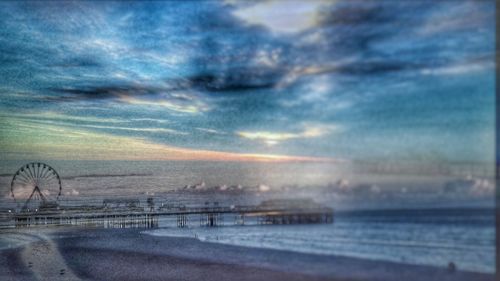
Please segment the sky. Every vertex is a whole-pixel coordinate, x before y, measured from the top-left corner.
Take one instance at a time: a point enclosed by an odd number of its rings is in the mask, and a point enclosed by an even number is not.
[[[494,115],[495,1],[263,1],[79,2],[0,2],[0,156],[5,159],[94,159],[277,161],[416,161],[424,163],[489,163],[494,161],[495,132]]]

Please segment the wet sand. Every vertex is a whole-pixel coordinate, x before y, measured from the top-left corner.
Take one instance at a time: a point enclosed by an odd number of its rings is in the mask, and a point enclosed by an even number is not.
[[[142,234],[136,229],[87,229],[83,230],[69,229],[37,233],[38,241],[14,249],[2,250],[0,254],[0,280],[7,280],[375,280],[406,280],[441,280],[495,280],[495,275],[456,271],[452,274],[445,269],[426,266],[419,266],[341,257],[305,254],[283,251],[252,248],[203,242],[190,238],[159,237]]]

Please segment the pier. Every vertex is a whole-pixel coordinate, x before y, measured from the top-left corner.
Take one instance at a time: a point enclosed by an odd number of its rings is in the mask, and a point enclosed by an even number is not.
[[[50,166],[44,163],[33,162],[22,166],[13,176],[11,183],[11,196],[17,208],[9,209],[7,213],[0,212],[1,218],[0,227],[25,227],[40,226],[71,225],[91,227],[120,228],[136,227],[141,228],[152,228],[159,227],[161,222],[167,224],[174,221],[177,227],[189,227],[199,220],[199,226],[212,227],[222,226],[232,221],[234,225],[244,225],[248,223],[261,224],[288,224],[333,223],[333,209],[319,204],[310,199],[282,199],[266,200],[255,206],[232,205],[224,206],[216,202],[207,201],[203,204],[188,206],[182,204],[170,203],[166,205],[155,206],[155,202],[167,200],[164,198],[151,196],[142,201],[138,198],[109,198],[99,199],[95,198],[81,199],[74,202],[61,202],[62,192],[61,178],[57,172]],[[31,190],[30,196],[25,197],[24,190]]]
[[[68,207],[51,205],[46,207],[41,206],[35,210],[22,210],[18,212],[11,213],[10,217],[14,227],[23,227],[61,225],[113,228],[154,228],[159,227],[161,219],[169,222],[175,220],[175,226],[182,227],[195,226],[199,220],[199,226],[208,227],[216,227],[226,225],[244,225],[250,221],[256,224],[298,224],[333,223],[333,209],[319,205],[311,200],[269,200],[255,206],[219,206],[218,202],[206,202],[204,206],[195,206],[189,207],[183,206],[156,207],[150,203],[154,200],[149,198],[147,206],[141,206],[138,199],[104,199],[101,206],[88,207]]]

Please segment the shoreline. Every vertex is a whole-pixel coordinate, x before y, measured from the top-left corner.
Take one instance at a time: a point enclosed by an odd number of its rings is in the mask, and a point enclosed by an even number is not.
[[[346,257],[300,253],[289,251],[247,247],[201,241],[195,238],[155,236],[141,233],[145,229],[53,229],[41,231],[44,239],[16,248],[1,250],[0,276],[16,276],[11,280],[35,280],[35,277],[52,276],[57,280],[163,280],[167,279],[182,280],[369,280],[404,280],[495,280],[495,274],[467,272],[458,270],[452,273],[443,268]],[[32,261],[26,261],[34,253],[43,256],[45,265],[37,265]],[[45,271],[32,274],[36,266]],[[51,246],[47,246],[47,239],[53,242]],[[50,280],[46,277],[39,280]],[[64,274],[59,274],[64,268]]]
[[[441,264],[437,265],[435,264],[431,265],[427,264],[411,263],[404,260],[398,260],[398,261],[383,259],[378,259],[371,257],[350,255],[336,254],[320,252],[314,252],[302,250],[293,250],[280,247],[261,246],[257,246],[245,244],[222,241],[211,239],[200,239],[200,237],[193,235],[160,235],[154,234],[155,229],[148,229],[140,232],[144,235],[149,235],[157,237],[176,238],[183,238],[192,239],[203,243],[207,243],[219,245],[226,245],[245,248],[249,249],[264,250],[278,251],[290,254],[291,255],[310,255],[326,257],[334,257],[338,259],[371,261],[370,262],[393,264],[390,266],[406,265],[420,267],[429,267],[443,270],[447,270],[447,267]],[[459,264],[455,264],[457,271],[476,274],[494,274],[494,271],[476,271],[466,268],[465,269]]]

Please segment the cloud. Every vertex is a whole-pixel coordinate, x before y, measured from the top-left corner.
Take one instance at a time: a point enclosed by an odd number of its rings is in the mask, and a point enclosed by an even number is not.
[[[446,182],[443,187],[443,193],[448,194],[459,196],[467,195],[478,196],[490,196],[494,194],[495,188],[494,184],[487,179],[467,177],[468,178],[456,180]]]
[[[232,69],[216,74],[202,74],[189,77],[186,79],[188,83],[186,88],[192,88],[212,92],[232,92],[253,91],[261,89],[269,89],[274,87],[281,75],[279,72],[273,71],[267,71],[261,68],[257,69],[258,68],[252,69],[248,68],[246,69]]]
[[[421,73],[425,75],[464,75],[482,71],[490,69],[494,69],[495,63],[492,57],[490,60],[482,60],[480,61],[476,60],[468,61],[460,63],[452,63],[448,65],[438,67],[430,68],[425,68],[421,70]]]
[[[227,133],[214,129],[204,128],[196,127],[195,129],[200,131],[212,134],[219,134],[224,135]]]
[[[88,123],[126,123],[130,121],[122,119],[102,117],[88,116],[83,116],[63,114],[59,113],[55,111],[34,112],[26,113],[8,113],[0,114],[0,117],[5,118],[12,118],[29,120],[34,121],[41,121],[45,120],[50,121],[62,121],[69,122],[74,121]]]
[[[132,105],[153,107],[154,108],[156,107],[165,108],[172,111],[182,113],[195,114],[209,110],[209,108],[206,104],[201,101],[187,102],[181,102],[173,100],[168,99],[156,98],[152,99],[142,98],[137,98],[129,96],[120,96],[119,101]]]
[[[340,179],[339,181],[333,184],[329,184],[327,188],[337,194],[346,195],[357,197],[364,197],[368,196],[373,197],[384,197],[389,191],[380,187],[379,185],[375,184],[359,183],[361,184],[352,184],[346,179]]]
[[[401,4],[376,1],[364,1],[360,3],[349,1],[344,1],[331,5],[327,5],[323,6],[318,17],[317,25],[312,29],[304,33],[304,38],[315,39],[311,42],[312,48],[325,52],[333,52],[331,57],[340,58],[347,56],[358,55],[366,59],[375,56],[383,55],[371,52],[376,43],[392,38],[398,34],[407,30],[410,23],[418,26],[418,16],[412,16],[406,12],[415,8],[426,11],[416,3],[407,3]]]
[[[329,162],[335,160],[330,158],[269,154],[236,153],[217,151],[184,148],[150,142],[140,138],[117,136],[106,133],[98,133],[72,127],[41,124],[33,126],[24,121],[6,119],[0,119],[0,127],[3,133],[0,139],[0,153],[7,159],[63,159],[86,160],[188,160],[221,161],[270,162]],[[30,130],[20,130],[20,127],[26,127]]]
[[[477,31],[484,28],[484,23],[486,19],[491,20],[494,14],[488,5],[494,5],[492,0],[491,2],[486,1],[480,5],[479,5],[473,1],[464,1],[458,5],[452,5],[451,7],[447,7],[446,13],[443,13],[438,9],[430,14],[427,20],[418,28],[417,33],[424,36],[433,36],[440,33],[449,33],[468,30]]]
[[[79,191],[78,191],[73,188],[71,190],[67,191],[66,190],[64,194],[67,196],[78,196],[80,194]]]
[[[149,118],[133,118],[130,120],[134,121],[145,122],[164,123],[168,123],[171,121],[163,119]]]
[[[249,24],[260,25],[264,26],[273,32],[287,34],[300,32],[306,30],[315,26],[318,12],[320,7],[326,3],[332,4],[332,1],[316,1],[312,0],[308,1],[285,1],[274,0],[270,1],[262,1],[255,3],[252,5],[242,5],[242,7],[238,7],[233,11],[233,15]]]
[[[141,127],[143,128],[125,127],[110,126],[90,125],[78,125],[78,127],[95,128],[100,129],[119,130],[130,131],[143,132],[162,133],[166,133],[180,135],[187,135],[187,133],[185,132],[181,132],[176,130],[165,128],[147,128]]]
[[[243,132],[237,132],[237,134],[241,137],[246,138],[251,140],[255,140],[262,141],[268,145],[273,145],[277,144],[282,141],[291,139],[296,138],[302,137],[302,134],[287,133],[265,132],[267,131],[247,132],[241,131]]]
[[[172,111],[183,113],[197,113],[208,110],[208,106],[203,101],[197,97],[184,92],[180,92],[173,88],[165,85],[161,86],[135,85],[129,85],[125,84],[120,86],[92,87],[52,88],[48,90],[62,95],[44,97],[49,101],[70,101],[93,100],[101,100],[108,99],[133,105],[160,107],[166,108]]]
[[[162,89],[158,87],[154,87],[142,85],[123,85],[119,86],[99,86],[77,87],[53,88],[49,88],[48,91],[64,95],[60,96],[57,96],[52,99],[56,100],[74,100],[97,99],[105,99],[121,97],[128,96],[134,96],[151,95],[159,93]]]
[[[337,126],[329,125],[309,125],[304,125],[304,129],[300,132],[296,133],[272,132],[264,131],[255,131],[251,132],[245,131],[241,131],[237,132],[237,135],[243,138],[259,141],[264,143],[270,146],[276,145],[284,141],[294,139],[311,138],[315,138],[323,136],[329,134],[338,128]]]
[[[80,67],[84,68],[95,67],[103,67],[102,63],[98,61],[95,57],[76,56],[67,59],[63,59],[61,62],[53,64],[49,64],[48,67],[52,67],[71,68],[76,68]]]
[[[80,128],[103,129],[107,131],[117,131],[115,130],[123,131],[136,132],[165,133],[179,135],[186,135],[188,133],[162,127],[130,127],[116,126],[102,125],[99,123],[123,123],[127,121],[118,122],[113,119],[107,120],[104,118],[100,120],[96,118],[90,118],[70,116],[50,113],[41,113],[37,119],[37,115],[26,114],[24,115],[15,115],[13,116],[7,115],[3,117],[12,120],[16,120],[21,121],[21,125],[32,124],[47,124],[59,126],[65,126],[69,127]],[[81,121],[86,122],[97,123],[99,124],[88,124],[76,123],[73,121]],[[49,116],[53,118],[43,118]]]

